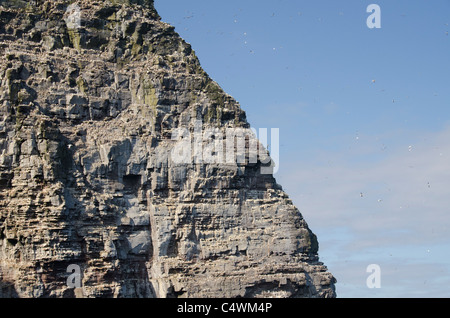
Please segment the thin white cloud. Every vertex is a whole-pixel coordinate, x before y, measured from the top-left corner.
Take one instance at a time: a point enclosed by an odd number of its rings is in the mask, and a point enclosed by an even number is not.
[[[352,279],[351,273],[367,262],[387,262],[392,255],[402,255],[397,259],[399,267],[405,262],[420,268],[421,258],[416,256],[438,245],[443,256],[435,258],[436,264],[425,265],[447,269],[443,281],[449,281],[450,253],[450,128],[437,133],[418,136],[409,144],[399,144],[375,160],[370,160],[370,146],[355,147],[346,153],[322,153],[322,160],[312,157],[311,161],[282,159],[284,171],[289,171],[289,175],[283,175],[280,182],[299,208],[312,229],[318,235],[322,254],[342,277],[343,284],[349,284]],[[387,282],[399,289],[394,292],[391,288],[390,295],[414,297],[414,293],[407,290],[416,283],[412,281],[399,286],[393,274],[392,277],[386,276]],[[438,281],[434,272],[430,270],[428,282],[429,286]],[[373,146],[373,156],[378,155],[377,151],[384,151]],[[342,265],[346,260],[354,265]],[[320,166],[318,162],[331,162]],[[405,274],[404,277],[407,282],[409,276]],[[444,288],[439,285],[436,289]]]

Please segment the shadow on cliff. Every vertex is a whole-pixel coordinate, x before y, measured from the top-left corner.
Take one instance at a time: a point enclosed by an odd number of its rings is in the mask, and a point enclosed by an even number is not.
[[[19,296],[13,284],[9,282],[1,281],[0,282],[0,298],[19,298]]]
[[[103,178],[104,183],[97,181],[94,185],[89,181],[82,166],[77,165],[74,159],[74,149],[72,148],[65,155],[64,163],[58,173],[58,178],[64,185],[64,197],[66,204],[66,213],[62,216],[66,230],[72,236],[67,239],[79,246],[79,258],[73,260],[73,264],[79,264],[82,269],[83,277],[83,287],[94,288],[96,297],[106,298],[115,297],[123,298],[132,297],[144,298],[155,297],[156,293],[149,279],[149,273],[146,265],[153,253],[139,254],[132,253],[129,238],[143,229],[150,230],[149,224],[145,226],[130,224],[123,224],[121,220],[126,214],[127,207],[131,206],[128,198],[135,197],[141,185],[137,180],[138,175],[127,175],[122,172],[123,167],[119,164],[113,165]],[[125,186],[121,196],[101,200],[97,193],[107,193],[111,183],[121,183]],[[124,142],[127,151],[121,152],[120,163],[127,162],[132,153],[133,145],[127,138]],[[98,228],[109,228],[114,239],[110,243],[104,233],[98,233]],[[90,268],[93,259],[101,263],[100,269]],[[102,255],[111,245],[114,252],[106,256]],[[69,141],[62,139],[63,149]],[[77,296],[73,293],[68,293],[66,297]],[[96,288],[99,283],[104,286]],[[88,208],[90,202],[95,203]],[[82,180],[75,175],[81,176]]]

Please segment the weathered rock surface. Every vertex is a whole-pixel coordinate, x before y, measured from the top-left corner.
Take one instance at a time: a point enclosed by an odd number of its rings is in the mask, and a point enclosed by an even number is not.
[[[237,127],[248,128],[245,113],[234,99],[225,93],[202,69],[191,47],[178,36],[173,27],[160,21],[151,0],[77,1],[80,21],[73,20],[68,6],[74,1],[10,1],[0,0],[0,297],[335,297],[334,278],[319,260],[317,240],[300,213],[272,176],[259,173],[262,163],[227,164],[201,162],[175,163],[170,155],[176,143],[171,137],[176,128],[185,127],[192,131],[196,120],[202,120],[203,129],[214,126],[221,131]],[[81,287],[74,290],[67,285],[68,268],[72,263],[81,267]]]

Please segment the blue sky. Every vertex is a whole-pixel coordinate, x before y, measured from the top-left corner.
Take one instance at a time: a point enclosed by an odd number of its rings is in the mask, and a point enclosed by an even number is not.
[[[450,297],[450,54],[450,0],[382,1],[342,0],[328,1],[272,0],[219,1],[215,0],[156,0],[155,5],[163,20],[175,26],[178,33],[192,45],[203,67],[214,80],[240,103],[253,128],[280,128],[280,168],[275,177],[292,199],[319,238],[321,258],[338,280],[337,289],[338,297]],[[366,267],[372,263],[381,265],[381,289],[369,289],[366,285]],[[381,7],[381,29],[368,29],[366,7],[373,2]]]

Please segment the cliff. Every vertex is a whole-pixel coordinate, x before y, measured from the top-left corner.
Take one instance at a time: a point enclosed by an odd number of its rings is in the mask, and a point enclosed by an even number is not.
[[[317,240],[300,213],[271,174],[262,170],[273,167],[273,162],[261,159],[251,160],[254,137],[246,135],[244,161],[225,161],[216,150],[240,148],[234,142],[231,148],[223,147],[224,140],[215,137],[238,131],[247,133],[250,126],[240,105],[204,72],[190,45],[181,39],[172,26],[161,21],[150,0],[82,1],[10,1],[0,0],[0,210],[0,297],[335,297],[334,278],[319,260]],[[265,150],[257,143],[257,153],[263,154]]]

